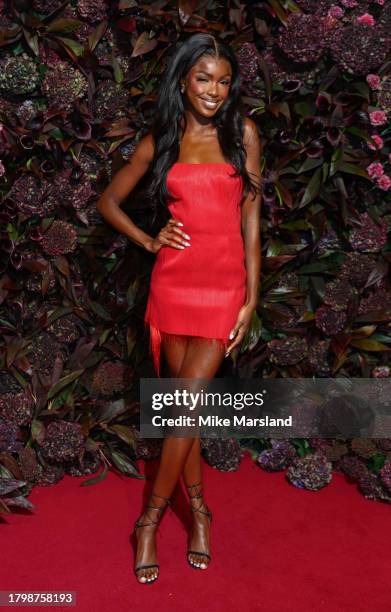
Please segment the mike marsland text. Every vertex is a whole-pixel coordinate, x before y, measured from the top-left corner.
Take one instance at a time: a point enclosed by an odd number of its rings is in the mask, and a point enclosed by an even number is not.
[[[224,417],[220,417],[216,415],[212,415],[193,417],[182,415],[174,418],[164,417],[161,415],[155,415],[152,419],[152,425],[160,427],[164,426],[171,427],[231,427],[276,427],[283,426],[292,427],[292,415],[285,418],[276,418],[267,416],[257,418],[247,417],[245,415],[235,415],[231,418]]]

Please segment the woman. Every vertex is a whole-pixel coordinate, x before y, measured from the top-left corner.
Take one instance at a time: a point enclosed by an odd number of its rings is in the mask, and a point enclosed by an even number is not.
[[[171,377],[212,379],[226,356],[241,343],[248,329],[257,301],[260,271],[260,166],[261,146],[254,121],[244,117],[240,95],[240,79],[237,61],[232,50],[209,34],[199,33],[188,38],[170,58],[157,96],[155,119],[150,133],[139,142],[129,163],[118,172],[99,200],[97,207],[106,220],[140,246],[157,255],[151,278],[151,286],[145,318],[150,330],[150,346],[157,374],[160,375],[160,354],[161,348]],[[160,464],[148,504],[136,523],[133,532],[137,548],[134,572],[141,583],[151,583],[158,577],[155,536],[157,524],[181,475],[188,490],[193,520],[186,559],[192,567],[206,569],[210,561],[209,530],[212,514],[203,499],[199,437],[168,437],[164,440]],[[151,172],[149,192],[153,202],[167,202],[171,217],[156,237],[152,237],[133,224],[119,206],[147,170]]]

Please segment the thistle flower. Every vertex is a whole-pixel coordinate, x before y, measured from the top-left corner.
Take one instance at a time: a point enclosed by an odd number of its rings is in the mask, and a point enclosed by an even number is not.
[[[315,324],[324,334],[332,336],[335,335],[344,329],[347,318],[345,311],[336,311],[332,309],[326,305],[322,305],[316,310],[315,317]]]
[[[39,80],[39,74],[35,63],[30,59],[24,56],[14,57],[9,56],[0,60],[0,93],[7,95],[19,95],[32,93],[37,88]]]
[[[82,428],[80,424],[75,422],[69,422],[62,420],[58,420],[50,422],[46,429],[44,441],[40,445],[40,449],[45,459],[52,461],[62,462],[71,460],[75,458],[83,455],[85,444],[85,439],[82,432]]]
[[[387,222],[382,218],[379,225],[373,221],[367,212],[360,215],[360,226],[351,230],[349,238],[353,250],[363,252],[379,252],[387,242]]]
[[[271,362],[282,366],[293,365],[304,359],[307,355],[308,349],[306,340],[304,338],[300,338],[296,336],[292,336],[281,339],[275,339],[268,342],[267,345],[269,349],[269,354]]]
[[[289,14],[285,27],[281,28],[278,36],[277,43],[281,50],[292,60],[298,63],[316,62],[322,54],[326,44],[325,37],[325,30],[323,22],[317,15],[307,14],[298,12]]]
[[[242,455],[241,448],[239,442],[236,438],[201,438],[201,451],[207,463],[211,466],[223,472],[237,471],[239,467]]]
[[[296,487],[314,491],[318,490],[329,484],[332,479],[332,465],[322,452],[316,452],[307,456],[296,458],[288,469],[286,475],[287,480]]]
[[[74,252],[77,247],[77,234],[73,225],[65,221],[59,220],[55,220],[43,236],[41,243],[43,251],[47,254],[56,257],[68,253]]]

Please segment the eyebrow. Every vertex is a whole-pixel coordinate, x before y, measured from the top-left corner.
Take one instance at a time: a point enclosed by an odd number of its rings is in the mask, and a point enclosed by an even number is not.
[[[198,73],[203,73],[209,76],[213,76],[212,74],[207,72],[208,71],[200,70],[195,71]],[[229,73],[227,73],[221,77],[219,78],[223,78],[228,76],[229,77],[233,76]]]

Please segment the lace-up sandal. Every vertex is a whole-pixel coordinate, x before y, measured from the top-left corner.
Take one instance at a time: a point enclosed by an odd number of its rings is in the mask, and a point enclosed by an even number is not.
[[[167,505],[171,504],[171,498],[165,497],[152,493],[149,500],[150,502],[155,497],[165,500],[166,503],[161,506],[155,506],[150,504],[146,505],[146,509],[135,522],[133,531],[130,537],[134,539],[135,546],[135,550],[137,550],[137,530],[142,527],[156,525],[159,523],[161,517],[161,513]],[[159,572],[159,564],[143,564],[133,568],[138,579],[141,584],[151,584],[158,578]],[[140,576],[139,573],[143,570],[150,569],[155,568],[154,576],[149,578],[146,576]],[[157,519],[152,519],[148,513],[148,509],[151,509],[159,511],[159,515]],[[145,516],[150,522],[143,522],[140,520]]]
[[[203,496],[202,489],[195,494],[192,494],[192,490],[197,487],[202,486],[201,481],[190,486],[186,486],[188,491],[191,509],[192,512],[199,512],[207,516],[208,516],[210,523],[212,520],[212,513],[209,509],[207,505],[202,501]],[[201,567],[201,564],[205,562],[196,563],[191,557],[191,555],[195,555],[202,556],[208,559],[207,568],[211,559],[211,557],[209,553],[203,551],[191,550],[189,549],[187,552],[187,559],[190,566],[196,569],[207,569]],[[198,506],[194,508],[193,500],[201,500]]]

